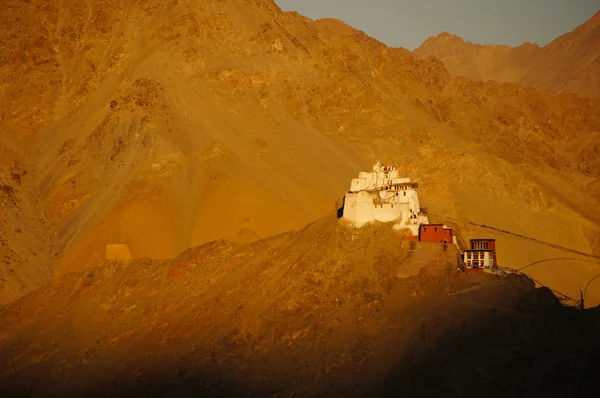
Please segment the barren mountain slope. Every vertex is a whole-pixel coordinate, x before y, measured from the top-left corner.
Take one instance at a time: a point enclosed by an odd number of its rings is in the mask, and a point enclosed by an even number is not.
[[[0,5],[2,51],[0,55],[1,146],[19,159],[27,159],[30,171],[27,186],[10,182],[10,189],[27,200],[30,212],[7,206],[8,232],[18,229],[17,220],[30,226],[16,239],[0,249],[23,259],[29,249],[45,255],[26,264],[33,269],[43,269],[49,259],[56,275],[94,267],[103,259],[106,243],[126,243],[134,257],[172,258],[186,248],[220,238],[243,242],[296,228],[329,212],[346,190],[351,177],[380,160],[393,163],[422,185],[422,201],[442,220],[458,220],[468,238],[488,233],[466,228],[471,220],[587,252],[599,253],[598,180],[600,176],[600,102],[564,95],[555,97],[517,86],[452,79],[439,60],[417,59],[406,50],[392,49],[335,20],[312,21],[294,13],[283,13],[269,0],[195,1],[8,1]],[[576,262],[569,269],[560,263],[531,269],[541,281],[573,296],[597,269],[592,263]],[[505,265],[523,265],[542,258],[565,257],[543,246],[498,235]],[[22,293],[8,293],[3,282],[0,298],[5,303]]]
[[[11,396],[335,396],[456,396],[593,396],[599,391],[593,371],[600,348],[596,337],[600,327],[598,311],[567,311],[547,289],[535,289],[533,283],[522,277],[499,278],[487,275],[456,274],[453,270],[454,251],[444,251],[436,244],[415,253],[400,248],[403,237],[386,225],[373,225],[358,231],[330,216],[299,230],[245,245],[218,241],[188,250],[172,262],[143,259],[123,263],[109,262],[92,271],[70,274],[0,310],[0,390]],[[400,279],[408,267],[429,265],[421,275]],[[430,271],[447,267],[447,273],[428,275]]]
[[[535,58],[530,70],[519,82],[524,85],[538,87],[553,93],[568,92],[573,92],[585,97],[600,97],[600,10],[590,20],[571,32],[561,36],[542,48]]]
[[[427,39],[414,53],[418,57],[426,57],[432,55],[439,58],[448,69],[452,76],[462,76],[481,81],[493,80],[499,82],[517,82],[523,85],[539,88],[552,93],[570,92],[586,97],[600,97],[600,11],[588,21],[574,30],[561,36],[542,48],[534,44],[526,43],[516,47],[489,45],[479,45],[464,41],[459,37],[445,33]]]
[[[0,145],[0,304],[13,300],[31,291],[50,280],[52,276],[51,259],[47,243],[50,239],[42,218],[37,216],[36,205],[34,198],[38,195],[35,191],[35,176],[28,160],[15,156],[15,154]]]
[[[536,44],[526,43],[516,47],[497,45],[482,45],[466,42],[460,37],[445,32],[436,36],[428,38],[421,46],[413,51],[414,55],[421,58],[433,55],[442,61],[452,76],[462,76],[473,80],[484,81],[492,80],[500,83],[509,82],[517,82],[529,71],[532,61],[540,50]]]

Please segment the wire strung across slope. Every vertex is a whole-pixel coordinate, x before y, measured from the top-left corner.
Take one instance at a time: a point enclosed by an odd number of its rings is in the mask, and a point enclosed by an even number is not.
[[[587,290],[591,284],[594,280],[600,277],[600,274],[598,274],[589,281],[585,288],[583,292],[582,298],[584,301],[586,296]]]
[[[596,264],[600,264],[600,262],[590,260],[573,258],[551,258],[553,259],[548,259],[536,261],[519,268],[508,268],[508,269],[524,274],[521,270],[540,263],[548,262],[558,260],[567,260],[582,261],[591,263]],[[585,301],[587,291],[592,282],[596,279],[600,277],[600,273],[590,279],[586,285],[582,293],[582,299],[577,301],[582,306],[581,300]],[[566,297],[568,296],[559,293]],[[536,283],[540,283],[537,280]],[[529,276],[532,280],[534,279]]]
[[[475,222],[468,221],[467,223],[481,228],[488,229],[504,234],[513,236],[517,237],[521,239],[527,240],[543,245],[557,249],[596,259],[600,259],[600,255],[596,255],[583,252],[568,248],[558,245],[522,235],[488,225],[475,223]],[[459,220],[444,217],[439,215],[430,213],[429,215],[443,219],[445,218],[450,221],[457,222],[462,222]]]
[[[581,295],[581,299],[577,300],[565,294],[551,288],[543,284],[537,280],[532,277],[532,276],[521,271],[520,270],[528,266],[542,262],[546,261],[555,260],[554,258],[549,260],[542,260],[517,269],[508,267],[502,267],[502,269],[506,270],[525,276],[530,279],[534,282],[539,285],[547,288],[555,294],[555,295],[560,296],[569,301],[574,303],[570,306],[577,307],[581,307],[583,310],[585,300],[587,293],[589,287],[595,279],[600,278],[600,274],[593,277],[589,280]],[[575,260],[570,258],[566,258],[570,260]]]
[[[555,295],[563,297],[565,299],[574,303],[572,306],[577,306],[580,304],[580,300],[573,299],[573,298],[565,294],[555,290],[547,286],[535,279],[530,275],[520,271],[518,269],[514,269],[509,267],[502,267],[502,268],[524,276],[530,279],[537,284],[548,289],[554,293]]]
[[[526,265],[519,268],[515,268],[515,270],[519,271],[534,265],[541,263],[554,261],[559,260],[568,260],[579,261],[588,262],[594,264],[600,264],[600,261],[596,261],[584,259],[561,257],[557,257],[559,258],[555,258],[540,260],[536,261]]]
[[[482,224],[478,224],[473,222],[468,222],[471,224],[483,228],[494,230],[506,234],[515,236],[523,239],[528,240],[554,248],[597,259],[600,259],[600,256],[595,255],[579,251],[536,239],[517,234],[504,230]],[[534,279],[529,275],[527,276],[540,285],[546,287],[556,294],[558,294],[576,303],[575,306],[584,306],[585,298],[587,293],[587,289],[594,280],[600,277],[600,273],[589,280],[582,294],[582,298],[580,300],[576,300],[564,294],[554,290],[542,284]],[[536,264],[553,261],[554,260],[569,260],[582,261],[600,265],[600,262],[591,260],[572,258],[554,258],[550,259],[540,260],[526,265],[522,267],[512,270],[525,275],[525,274],[520,271]]]
[[[522,239],[531,241],[550,247],[561,250],[566,251],[584,256],[593,258],[600,259],[600,256],[583,252],[568,248],[562,246],[547,242],[508,231],[497,228],[492,226],[488,226],[484,224],[478,224],[473,222],[469,222],[469,224],[483,228],[493,230],[501,233],[510,235],[515,236]]]
[[[521,271],[521,270],[537,264],[557,260],[567,260],[582,261],[600,265],[600,261],[595,261],[583,259],[571,258],[553,258],[551,259],[539,260],[519,268],[502,267],[513,272],[526,276],[536,283],[551,290],[552,292],[561,296],[575,303],[574,306],[583,306],[582,300],[584,301],[589,287],[595,279],[600,278],[600,274],[597,275],[590,279],[582,293],[582,299],[576,300],[543,284]],[[490,229],[500,233],[510,235],[550,247],[588,257],[600,259],[600,256],[579,251],[529,237],[494,227],[469,221],[468,223],[481,228]],[[445,217],[429,213],[435,217]],[[447,220],[452,221],[459,222],[459,220],[451,219]]]

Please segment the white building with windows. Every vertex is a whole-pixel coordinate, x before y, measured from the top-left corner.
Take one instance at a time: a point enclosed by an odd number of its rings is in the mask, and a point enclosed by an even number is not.
[[[351,180],[350,191],[344,197],[343,217],[353,222],[357,227],[361,227],[367,223],[375,221],[389,222],[396,221],[394,228],[399,229],[409,228],[414,235],[418,234],[419,224],[428,224],[428,218],[422,214],[417,193],[418,184],[411,182],[409,178],[400,178],[397,170],[391,166],[383,166],[378,161],[371,172],[360,172],[359,177]]]
[[[495,266],[494,257],[494,252],[491,250],[465,250],[463,253],[463,261],[465,265],[469,268],[492,268]]]
[[[495,239],[470,239],[470,249],[464,251],[462,255],[463,259],[463,262],[467,268],[486,268],[484,269],[492,268],[494,269],[498,267],[496,248],[496,243]]]

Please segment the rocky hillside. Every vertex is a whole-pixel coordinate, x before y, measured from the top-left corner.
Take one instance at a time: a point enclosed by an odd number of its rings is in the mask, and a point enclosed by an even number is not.
[[[420,58],[434,56],[441,60],[451,75],[455,77],[460,76],[479,81],[493,81],[501,83],[512,82],[517,82],[527,73],[530,68],[532,60],[540,51],[540,46],[530,43],[524,43],[520,46],[514,47],[499,45],[481,45],[466,41],[458,36],[445,32],[436,36],[428,38],[421,46],[413,51],[414,55]]]
[[[548,289],[538,289],[525,277],[500,278],[485,274],[457,274],[453,263],[456,252],[436,244],[411,252],[402,246],[403,237],[386,225],[372,225],[359,231],[330,216],[299,230],[241,246],[220,240],[187,250],[174,260],[138,260],[106,263],[93,270],[65,276],[0,310],[0,390],[8,396],[327,396],[519,396],[540,397],[596,395],[599,391],[594,371],[598,365],[600,318],[597,309],[584,312],[563,308]]]
[[[421,184],[421,201],[442,220],[456,220],[467,238],[487,234],[467,223],[473,221],[589,253],[600,253],[600,155],[600,101],[568,95],[553,96],[513,84],[484,83],[452,78],[440,60],[418,58],[406,50],[389,48],[361,32],[334,20],[313,21],[297,14],[283,12],[270,0],[75,1],[7,0],[0,3],[1,41],[0,63],[2,223],[0,302],[7,303],[55,277],[96,267],[103,259],[106,244],[127,244],[133,257],[172,258],[187,248],[218,239],[244,243],[300,227],[330,212],[348,187],[351,178],[378,160],[393,164]],[[577,258],[530,268],[532,276],[572,296],[598,269]],[[565,258],[562,252],[506,236],[496,236],[506,265],[519,266],[545,258]]]
[[[585,97],[600,97],[600,10],[589,21],[571,32],[561,36],[543,48],[539,53],[527,74],[519,80],[519,84],[538,87],[553,93],[568,92],[573,92]]]
[[[516,47],[489,45],[480,45],[467,42],[456,36],[446,33],[427,39],[414,53],[418,57],[435,56],[441,60],[453,76],[462,76],[481,81],[515,82],[525,86],[535,87],[551,93],[574,93],[586,97],[600,98],[600,11],[588,21],[574,30],[561,36],[542,48],[534,44],[526,43]]]

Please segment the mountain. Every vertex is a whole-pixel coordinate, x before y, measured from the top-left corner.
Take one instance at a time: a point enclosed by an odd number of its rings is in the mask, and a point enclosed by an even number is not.
[[[600,97],[600,11],[587,22],[571,32],[556,39],[542,49],[529,71],[518,83],[538,87],[554,93],[565,92],[574,92],[582,96],[595,97]]]
[[[414,53],[418,57],[434,56],[440,59],[448,69],[452,76],[462,76],[481,81],[514,82],[526,86],[535,87],[551,93],[574,93],[586,97],[600,97],[600,14],[600,10],[588,21],[574,30],[561,36],[542,48],[534,44],[526,43],[516,47],[489,45],[480,45],[467,42],[456,36],[445,33],[427,39]]]
[[[313,21],[295,13],[284,13],[270,0],[203,0],[141,1],[7,0],[0,3],[0,209],[0,391],[7,396],[354,396],[597,396],[598,340],[600,292],[596,279],[585,292],[586,311],[561,305],[561,293],[578,300],[580,291],[599,272],[600,238],[600,100],[568,94],[553,95],[511,83],[484,82],[452,77],[441,61],[432,57],[421,59],[406,50],[390,48],[335,19]],[[456,272],[456,248],[430,244],[411,251],[404,234],[378,222],[359,230],[333,215],[352,178],[379,160],[419,183],[419,201],[429,209],[430,221],[451,224],[461,239],[495,237],[502,266],[522,269],[538,282],[518,273],[505,276]],[[132,258],[106,261],[115,245]]]
[[[0,390],[7,396],[218,396],[433,396],[528,396],[532,397],[595,396],[598,391],[596,372],[600,347],[597,337],[600,329],[599,307],[585,311],[562,307],[550,291],[519,275],[502,278],[486,274],[456,274],[454,262],[455,250],[442,251],[437,243],[414,252],[402,246],[403,235],[393,231],[390,224],[375,224],[359,230],[349,228],[332,214],[300,230],[241,245],[218,240],[186,251],[173,260],[136,260],[109,262],[93,270],[67,275],[0,310]]]
[[[483,224],[592,255],[600,255],[600,218],[596,210],[600,201],[600,101],[568,95],[555,96],[513,84],[484,83],[451,77],[442,63],[434,58],[419,59],[406,50],[391,48],[336,20],[313,21],[295,13],[283,13],[271,0],[173,1],[6,1],[1,6],[0,93],[1,97],[0,172],[2,207],[0,297],[5,304],[65,274],[97,268],[105,259],[106,244],[127,244],[133,258],[172,259],[188,248],[221,239],[242,244],[301,227],[329,213],[348,188],[349,180],[378,161],[394,165],[421,185],[420,198],[437,220],[456,223],[466,238],[496,236],[506,266],[520,267],[542,259],[563,259],[528,268],[528,272],[544,284],[573,297],[598,270],[588,257],[571,254],[529,240],[481,229],[470,223]],[[591,292],[591,303],[600,302],[600,292]]]
[[[541,49],[536,44],[524,43],[520,46],[516,47],[497,45],[481,45],[466,41],[459,37],[445,32],[434,37],[430,37],[418,48],[412,52],[419,58],[434,56],[441,60],[452,76],[463,76],[473,80],[482,81],[487,81],[491,80],[502,83],[509,82],[518,82],[529,70],[531,61]]]

